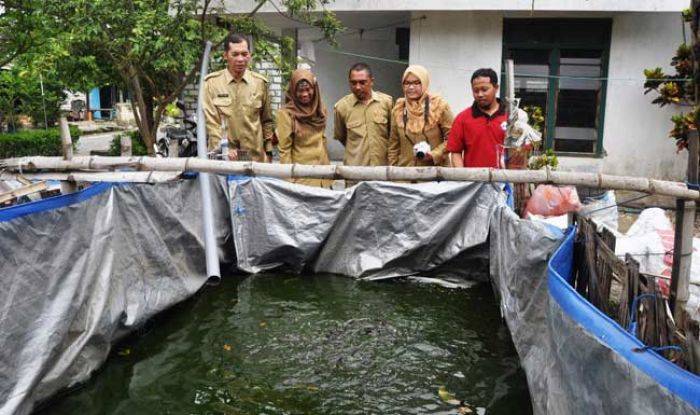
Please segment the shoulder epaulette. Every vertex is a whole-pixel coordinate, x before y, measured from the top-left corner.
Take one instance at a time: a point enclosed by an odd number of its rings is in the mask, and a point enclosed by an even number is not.
[[[348,101],[352,94],[348,94],[340,99],[335,103],[334,108],[336,108],[341,105]]]
[[[266,83],[269,83],[269,81],[265,76],[260,74],[256,72],[251,71],[251,74],[252,76],[257,78],[260,79]]]
[[[220,76],[223,72],[221,69],[220,71],[216,71],[209,74],[205,76],[205,80],[206,80]]]
[[[377,93],[380,97],[393,102],[393,98],[392,96],[382,92],[378,91],[376,91]]]

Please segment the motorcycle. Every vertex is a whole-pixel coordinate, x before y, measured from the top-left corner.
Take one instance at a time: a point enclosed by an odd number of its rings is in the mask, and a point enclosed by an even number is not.
[[[178,152],[177,157],[197,157],[197,137],[196,135],[197,123],[187,117],[185,108],[182,103],[178,102],[176,104],[183,116],[175,117],[176,123],[165,125],[159,129],[159,133],[154,148],[156,157],[170,157],[171,143],[177,143]]]

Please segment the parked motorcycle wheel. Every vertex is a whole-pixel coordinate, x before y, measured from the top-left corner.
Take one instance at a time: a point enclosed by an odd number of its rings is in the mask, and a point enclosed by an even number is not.
[[[167,158],[169,155],[169,146],[167,140],[163,139],[159,139],[154,145],[155,156],[159,158]]]

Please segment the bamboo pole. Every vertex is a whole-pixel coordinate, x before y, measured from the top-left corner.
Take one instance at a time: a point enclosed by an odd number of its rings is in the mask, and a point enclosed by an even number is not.
[[[132,155],[132,142],[131,137],[128,133],[120,136],[120,152],[121,156],[127,156],[127,157]]]
[[[73,159],[73,153],[72,140],[68,123],[65,115],[61,115],[59,119],[60,130],[60,134],[62,146],[63,160],[69,161]],[[67,181],[62,181],[60,184],[61,194],[68,194],[77,191],[77,186],[75,182]]]
[[[62,151],[63,155],[66,160],[71,160],[73,156],[72,140],[68,123],[66,117],[62,114],[59,119],[60,130],[60,134],[62,146]]]
[[[107,171],[103,172],[60,172],[38,173],[25,173],[21,176],[15,173],[0,173],[0,181],[7,180],[19,180],[22,176],[32,181],[47,181],[51,180],[56,181],[93,182],[116,182],[139,183],[156,183],[176,181],[181,179],[181,172],[140,171]]]
[[[539,183],[585,186],[593,188],[632,191],[692,200],[700,200],[700,192],[690,189],[683,183],[635,177],[545,170],[503,170],[487,168],[409,167],[381,166],[373,167],[328,165],[271,164],[246,161],[231,161],[185,158],[123,157],[83,156],[75,157],[71,160],[65,160],[59,157],[38,157],[15,158],[0,160],[0,169],[11,171],[41,171],[108,171],[117,169],[130,168],[141,171],[160,171],[173,172],[192,171],[219,174],[272,177],[281,178],[313,178],[382,181],[461,181],[484,182]]]
[[[683,316],[685,312],[685,307],[689,299],[689,289],[690,273],[693,249],[693,233],[696,204],[692,201],[687,201],[679,198],[677,202],[673,258],[673,262],[670,292],[670,303],[673,313],[674,319],[679,327],[683,327]]]
[[[46,190],[47,187],[46,182],[40,181],[42,182],[33,183],[5,192],[0,193],[0,204],[10,201],[17,198]]]

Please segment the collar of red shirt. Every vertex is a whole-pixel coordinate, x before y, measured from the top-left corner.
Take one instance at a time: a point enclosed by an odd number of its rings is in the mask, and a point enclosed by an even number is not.
[[[499,105],[498,110],[490,116],[484,112],[480,109],[475,101],[472,106],[472,117],[475,118],[483,116],[488,119],[492,119],[501,115],[505,115],[505,107],[499,98],[497,101]]]

